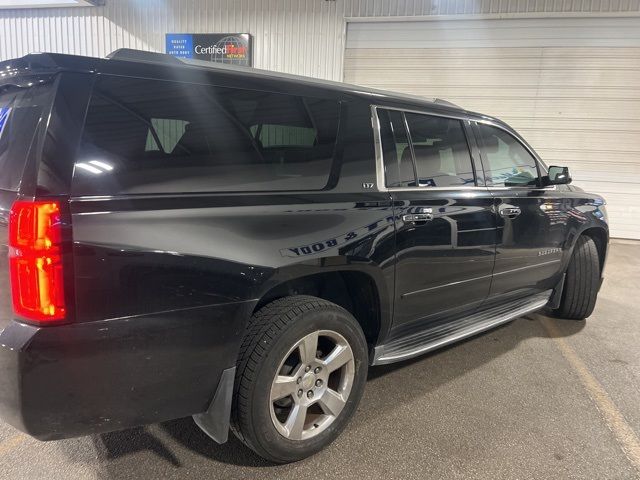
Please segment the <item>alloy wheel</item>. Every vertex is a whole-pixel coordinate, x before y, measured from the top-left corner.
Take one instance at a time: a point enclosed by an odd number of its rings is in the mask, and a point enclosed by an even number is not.
[[[327,330],[319,330],[306,335],[293,346],[284,357],[272,382],[269,401],[272,422],[280,434],[291,440],[306,440],[319,434],[331,425],[340,414],[346,404],[354,382],[355,368],[354,356],[351,347],[344,337],[335,331]]]

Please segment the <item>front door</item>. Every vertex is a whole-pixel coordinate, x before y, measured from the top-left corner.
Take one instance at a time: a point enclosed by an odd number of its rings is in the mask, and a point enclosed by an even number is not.
[[[535,158],[532,151],[509,132],[497,126],[478,122],[474,128],[484,167],[485,179],[494,198],[497,233],[496,258],[490,298],[496,300],[506,296],[524,296],[553,288],[560,279],[560,270],[566,230],[568,208],[562,195],[556,195],[556,187],[542,187],[540,177],[543,167]]]
[[[393,325],[396,335],[405,334],[412,329],[422,329],[444,318],[462,316],[475,310],[486,298],[489,292],[495,253],[495,219],[493,213],[493,198],[485,187],[477,186],[473,163],[462,120],[453,118],[387,109],[377,109],[385,171],[385,179],[395,207],[396,225],[396,277],[394,319]]]

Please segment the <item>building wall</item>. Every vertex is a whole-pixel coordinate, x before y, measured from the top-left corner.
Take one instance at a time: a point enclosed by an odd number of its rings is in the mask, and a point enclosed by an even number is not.
[[[345,39],[345,18],[441,15],[526,14],[530,15],[590,13],[605,14],[640,12],[640,0],[363,0],[105,0],[105,6],[72,8],[0,10],[0,60],[18,57],[30,52],[49,51],[102,57],[114,50],[124,47],[164,52],[164,33],[247,32],[254,36],[254,67],[342,81],[343,58]]]
[[[611,236],[640,239],[640,91],[640,17],[594,18],[548,18],[460,20],[459,15],[455,20],[349,23],[345,55],[344,80],[351,83],[430,97],[440,97],[471,110],[496,116],[510,124],[530,143],[547,164],[568,166],[576,185],[588,191],[601,194],[606,198]]]

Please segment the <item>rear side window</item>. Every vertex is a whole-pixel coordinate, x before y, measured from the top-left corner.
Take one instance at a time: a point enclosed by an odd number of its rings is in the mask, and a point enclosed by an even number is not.
[[[413,160],[406,129],[404,117],[402,112],[394,110],[378,110],[380,124],[385,172],[386,186],[391,188],[396,187],[411,187],[416,185],[415,178],[415,171]]]
[[[251,127],[251,131],[254,136],[260,143],[261,147],[313,147],[317,140],[315,128],[311,127],[289,126],[283,125],[263,124],[261,125],[255,125]]]
[[[486,182],[492,186],[536,186],[538,182],[538,172],[535,159],[523,145],[514,137],[502,129],[484,124],[477,124],[479,136],[479,144],[483,154]]]
[[[185,133],[188,122],[177,119],[166,119],[152,118],[150,127],[147,134],[147,143],[145,147],[145,151],[159,151],[170,152],[174,150]]]
[[[389,110],[378,110],[387,187],[448,187],[474,185],[475,180],[470,153],[463,126],[460,120],[428,115]]]
[[[9,190],[17,190],[22,178],[27,155],[37,129],[36,128],[45,108],[50,108],[53,87],[48,83],[27,88],[21,88],[14,86],[0,86],[0,189]]]
[[[241,191],[275,191],[320,190],[326,187],[332,170],[341,107],[338,101],[264,92],[171,82],[105,76],[96,83],[87,116],[74,176],[73,192],[77,195]]]
[[[419,186],[434,187],[443,187],[473,185],[475,183],[470,152],[461,120],[411,113],[406,113],[408,127],[415,157]]]

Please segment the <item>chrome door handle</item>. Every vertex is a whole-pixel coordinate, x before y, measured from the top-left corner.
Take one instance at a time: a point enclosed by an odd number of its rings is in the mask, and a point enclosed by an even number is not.
[[[521,214],[521,209],[518,207],[505,207],[499,210],[499,212],[502,217],[510,218],[511,219],[515,218]]]
[[[433,215],[429,213],[419,213],[415,214],[406,214],[402,216],[402,220],[405,222],[410,223],[431,221],[433,219]]]

